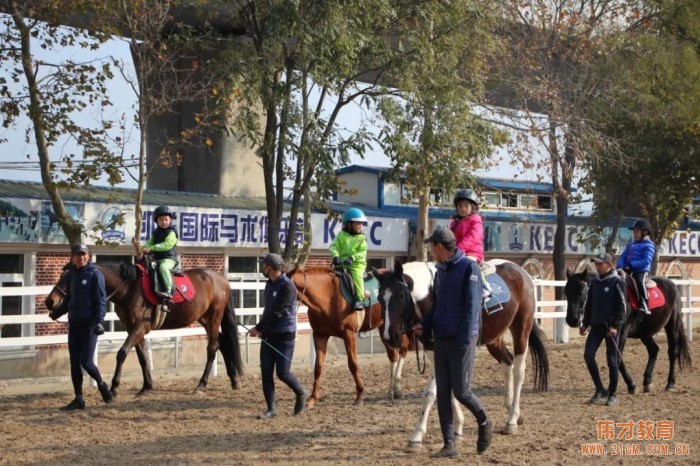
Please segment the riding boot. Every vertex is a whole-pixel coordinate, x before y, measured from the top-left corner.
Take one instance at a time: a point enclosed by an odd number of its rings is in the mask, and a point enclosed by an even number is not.
[[[98,384],[98,389],[105,403],[109,403],[113,400],[113,396],[106,382],[103,381]]]
[[[293,413],[295,415],[297,415],[302,412],[305,407],[307,394],[306,391],[302,388],[301,392],[296,394],[296,400]]]
[[[65,411],[81,410],[85,409],[85,403],[82,395],[76,395],[75,399],[72,401],[67,405],[59,409]]]
[[[268,409],[262,413],[257,416],[258,419],[267,419],[272,418],[276,416],[276,407],[274,403],[274,401],[272,404],[268,405]]]
[[[441,450],[434,454],[435,457],[456,457],[461,456],[455,444],[454,440],[447,440]]]
[[[644,314],[649,315],[652,313],[649,309],[648,303],[648,299],[645,297],[641,297],[640,299],[640,303],[639,310]]]

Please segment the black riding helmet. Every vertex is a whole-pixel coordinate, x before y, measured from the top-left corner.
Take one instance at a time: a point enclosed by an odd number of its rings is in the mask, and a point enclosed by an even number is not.
[[[639,219],[634,222],[634,224],[629,228],[630,230],[639,229],[643,231],[643,232],[646,231],[650,236],[652,233],[652,228],[649,222],[645,219]]]
[[[453,201],[454,206],[456,207],[458,202],[465,200],[469,201],[475,205],[475,209],[478,210],[480,203],[480,198],[474,190],[468,189],[459,189],[455,194]]]
[[[153,218],[156,222],[158,218],[162,216],[168,216],[172,219],[175,219],[175,215],[173,211],[167,206],[163,205],[161,205],[154,210],[154,214]]]

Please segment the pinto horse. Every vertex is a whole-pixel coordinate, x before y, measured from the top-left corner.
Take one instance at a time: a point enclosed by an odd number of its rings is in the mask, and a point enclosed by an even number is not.
[[[535,322],[535,294],[532,279],[522,268],[511,262],[493,259],[490,263],[496,266],[496,272],[508,286],[510,293],[510,300],[501,303],[502,309],[489,313],[483,310],[480,338],[490,353],[500,364],[504,364],[505,386],[504,405],[510,412],[505,428],[506,434],[515,434],[519,424],[523,424],[524,418],[520,411],[520,395],[524,379],[526,355],[529,347],[534,367],[534,387],[536,391],[547,390],[549,369],[548,357],[544,343],[544,335]],[[430,262],[412,262],[403,265],[397,262],[393,271],[373,271],[380,284],[379,294],[386,322],[383,337],[386,344],[393,345],[399,340],[402,334],[410,333],[413,325],[421,320],[434,307],[433,285],[436,267]],[[424,392],[422,414],[409,444],[421,444],[427,425],[428,414],[436,398],[436,385],[433,373]],[[461,435],[463,418],[459,405],[453,397],[453,409],[455,413],[455,432]],[[512,336],[515,356],[506,348],[503,335],[509,328]],[[432,343],[423,338],[424,349],[432,353]]]
[[[238,337],[238,325],[228,281],[222,274],[202,267],[185,271],[195,289],[195,298],[178,303],[172,304],[160,329],[174,329],[187,327],[198,321],[205,329],[207,334],[207,360],[203,374],[196,389],[200,391],[206,388],[210,372],[217,350],[221,350],[232,388],[236,389],[238,385],[237,378],[244,372]],[[153,323],[157,321],[157,307],[146,299],[141,278],[135,266],[128,264],[105,263],[95,266],[103,273],[108,299],[114,303],[118,317],[127,330],[128,336],[117,354],[117,363],[110,390],[116,397],[121,378],[122,366],[131,348],[135,346],[143,376],[143,386],[139,393],[141,395],[148,393],[153,386],[145,349],[145,336],[153,327]],[[50,310],[60,307],[68,295],[70,279],[75,267],[69,263],[45,301],[46,307]]]
[[[666,278],[657,276],[652,278],[664,298],[664,304],[651,309],[651,315],[644,315],[633,311],[628,298],[626,304],[627,312],[620,333],[618,347],[620,355],[619,360],[619,369],[631,395],[636,392],[636,386],[628,372],[622,356],[627,338],[639,338],[647,349],[648,359],[643,380],[643,389],[645,393],[651,391],[653,372],[659,350],[653,336],[663,328],[666,332],[668,344],[669,372],[666,390],[672,389],[675,383],[675,368],[677,360],[680,370],[691,366],[691,357],[682,319],[680,295],[675,284]],[[590,285],[596,274],[587,271],[576,273],[567,270],[567,279],[565,287],[565,293],[567,300],[567,311],[566,322],[571,328],[579,327],[581,323]]]
[[[331,336],[341,338],[344,343],[348,360],[348,367],[354,378],[356,389],[355,406],[363,403],[364,386],[359,371],[356,350],[356,333],[377,329],[383,332],[383,323],[381,307],[378,303],[373,304],[363,312],[353,311],[351,303],[346,300],[340,288],[339,278],[333,270],[327,267],[315,267],[304,269],[296,267],[287,274],[296,286],[300,301],[308,307],[308,316],[310,325],[313,331],[313,341],[316,354],[314,373],[314,382],[311,395],[307,401],[307,407],[311,408],[320,400],[320,385],[327,348],[328,341]],[[396,350],[386,345],[387,354],[392,365],[392,375],[400,374],[402,365],[409,348],[408,341],[405,337]],[[390,384],[390,398],[395,399],[401,397],[400,377],[392,377]],[[358,322],[359,317],[363,318],[362,322]]]

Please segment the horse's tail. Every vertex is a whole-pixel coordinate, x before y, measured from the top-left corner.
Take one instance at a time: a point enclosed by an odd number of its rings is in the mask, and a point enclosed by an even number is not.
[[[219,348],[223,356],[228,376],[231,380],[233,389],[237,389],[237,384],[236,377],[243,375],[243,365],[239,341],[238,328],[238,321],[235,314],[234,297],[231,293],[221,322],[221,331],[219,335]]]
[[[682,308],[680,293],[676,293],[676,300],[674,312],[677,312],[677,323],[676,328],[677,348],[678,361],[680,372],[687,368],[691,368],[692,364],[688,339],[687,338],[685,332],[681,310]]]
[[[534,323],[528,338],[528,343],[530,350],[534,372],[534,385],[533,387],[535,391],[548,391],[549,365],[548,356],[544,342],[546,337],[544,333],[536,323]]]

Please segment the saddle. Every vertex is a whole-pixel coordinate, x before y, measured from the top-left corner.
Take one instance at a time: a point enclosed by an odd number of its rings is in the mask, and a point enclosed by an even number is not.
[[[627,288],[627,296],[633,310],[638,310],[641,302],[640,297],[640,292],[636,281],[632,276],[627,274],[623,271],[618,271]],[[648,278],[645,283],[648,296],[648,306],[650,311],[655,308],[662,307],[665,303],[665,298],[654,279]]]
[[[142,286],[147,299],[152,305],[161,304],[164,300],[164,296],[155,290],[159,290],[160,277],[156,266],[156,262],[145,257],[136,264],[140,272],[142,279]],[[195,290],[189,278],[183,271],[176,268],[172,272],[173,278],[172,303],[178,303],[191,300],[195,297]]]
[[[352,277],[346,269],[342,268],[338,269],[333,269],[333,273],[338,276],[341,289],[344,297],[348,302],[353,303],[356,295],[354,282]],[[365,285],[363,306],[368,307],[378,301],[378,281],[371,275],[364,273],[363,278]]]
[[[487,313],[485,314],[490,315],[503,309],[502,304],[510,300],[510,292],[508,287],[504,280],[496,273],[496,266],[487,262],[482,262],[480,266],[483,273],[492,290],[492,294],[483,302],[482,309]]]

